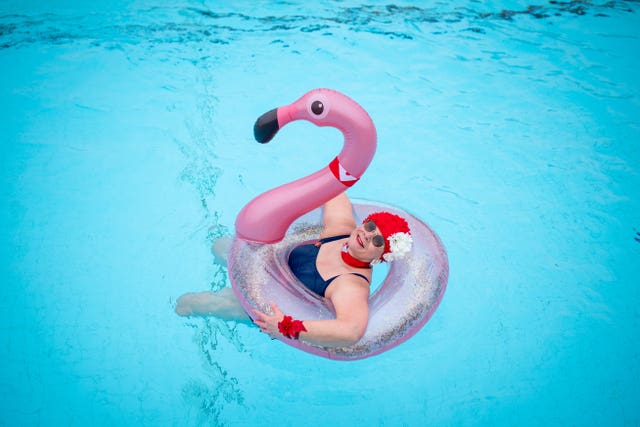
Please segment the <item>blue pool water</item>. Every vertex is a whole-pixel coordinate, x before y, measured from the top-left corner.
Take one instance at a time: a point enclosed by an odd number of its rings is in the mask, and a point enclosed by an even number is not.
[[[401,2],[303,1],[277,2],[153,1],[57,2],[4,0],[0,5],[0,237],[0,406],[0,425],[197,426],[201,425],[362,426],[636,426],[640,425],[640,173],[640,84],[640,3],[636,1],[566,2]],[[378,129],[379,149],[368,172],[349,194],[402,207],[429,223],[442,239],[449,253],[450,279],[444,299],[430,322],[412,339],[387,353],[357,362],[334,362],[303,353],[264,336],[249,326],[210,319],[182,319],[173,312],[176,298],[185,292],[226,287],[226,272],[213,262],[209,247],[215,237],[231,233],[238,210],[256,194],[326,165],[341,147],[340,133],[301,122],[289,125],[271,145],[261,146],[252,141],[252,123],[261,114],[318,86],[344,91],[368,110]]]

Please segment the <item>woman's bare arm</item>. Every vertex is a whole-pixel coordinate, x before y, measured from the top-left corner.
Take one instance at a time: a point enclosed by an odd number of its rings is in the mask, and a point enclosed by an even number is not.
[[[332,236],[343,234],[350,234],[352,230],[356,227],[352,205],[347,195],[344,192],[325,203],[323,211],[323,232],[320,237],[322,238]]]
[[[360,283],[358,278],[345,276],[336,278],[343,283],[336,283],[330,299],[336,312],[336,318],[327,320],[302,320],[306,331],[300,332],[299,339],[308,343],[331,347],[347,346],[353,344],[359,340],[365,332],[368,321],[368,303],[369,289],[364,283]],[[284,315],[274,303],[270,303],[274,314],[267,314],[256,310],[254,323],[260,327],[262,331],[274,337],[280,335],[278,325],[283,319]]]

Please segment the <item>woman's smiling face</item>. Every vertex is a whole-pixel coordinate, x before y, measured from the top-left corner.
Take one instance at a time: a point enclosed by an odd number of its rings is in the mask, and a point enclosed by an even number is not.
[[[349,251],[351,255],[363,261],[370,262],[379,259],[384,252],[384,237],[383,237],[373,221],[368,221],[363,224],[355,228],[349,239]]]

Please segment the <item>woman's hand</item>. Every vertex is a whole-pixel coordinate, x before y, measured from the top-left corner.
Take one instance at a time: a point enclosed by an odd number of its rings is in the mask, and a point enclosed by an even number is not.
[[[284,316],[280,309],[279,309],[275,303],[271,302],[269,304],[273,312],[271,315],[264,313],[258,310],[254,310],[255,317],[254,322],[261,330],[263,332],[274,338],[281,334],[280,333],[278,323],[283,320]]]

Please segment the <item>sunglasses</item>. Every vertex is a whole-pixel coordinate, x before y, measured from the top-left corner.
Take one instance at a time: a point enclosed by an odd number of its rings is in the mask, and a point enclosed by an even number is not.
[[[372,238],[372,242],[375,247],[383,247],[385,243],[384,238],[382,235],[378,234]],[[377,227],[374,221],[370,220],[366,222],[363,224],[365,231],[370,232],[374,232],[377,228]]]

